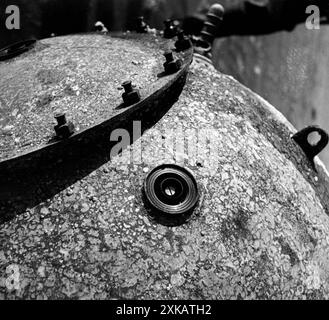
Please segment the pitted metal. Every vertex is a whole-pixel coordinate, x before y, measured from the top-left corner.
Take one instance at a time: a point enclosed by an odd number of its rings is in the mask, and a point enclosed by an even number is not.
[[[13,203],[5,208],[0,204],[1,215],[12,210],[15,214],[0,228],[0,272],[4,272],[10,264],[18,265],[20,272],[20,288],[10,292],[0,285],[0,298],[61,299],[108,299],[112,298],[145,299],[329,299],[329,262],[328,174],[319,160],[315,159],[316,173],[301,149],[290,137],[297,132],[274,107],[230,77],[221,74],[203,60],[194,59],[186,85],[184,73],[158,78],[164,85],[166,99],[156,99],[146,114],[136,112],[127,120],[130,124],[138,118],[143,122],[156,118],[152,125],[143,127],[143,136],[126,149],[121,155],[109,158],[108,134],[102,139],[98,139],[89,153],[72,161],[62,161],[49,168],[41,168],[23,177],[35,181],[22,191],[20,202],[13,198]],[[152,219],[144,205],[142,194],[144,180],[153,169],[164,164],[176,164],[189,170],[199,185],[200,200],[191,220],[182,226],[170,228],[161,225]],[[203,149],[190,153],[184,148],[175,153],[172,142],[182,139],[206,141],[210,138],[217,151],[211,153]],[[178,101],[170,103],[163,111],[163,104],[174,95]],[[184,89],[180,95],[173,89],[178,85]],[[11,184],[6,182],[9,197]]]
[[[34,155],[44,147],[48,150],[45,154],[52,154],[48,151],[62,147],[54,145],[53,116],[54,110],[61,108],[70,115],[70,119],[76,126],[72,141],[80,141],[80,135],[91,127],[101,125],[104,120],[114,117],[118,117],[128,110],[121,109],[122,99],[122,93],[118,89],[123,80],[132,78],[144,100],[149,98],[153,93],[172,81],[175,75],[159,79],[158,74],[162,72],[162,55],[163,49],[168,47],[168,41],[158,37],[158,43],[154,42],[154,36],[130,34],[113,34],[109,37],[105,35],[92,34],[53,38],[40,41],[37,50],[20,60],[4,62],[0,66],[0,85],[3,101],[8,101],[2,113],[3,125],[0,121],[0,134],[2,138],[0,142],[0,167],[8,167],[11,158],[16,164],[20,156],[27,157],[29,153]],[[129,96],[129,106],[138,102],[139,94],[133,89],[133,94]],[[184,57],[191,57],[184,60],[183,74],[187,72],[186,67],[192,57],[192,50]],[[113,52],[118,48],[122,51],[120,57]],[[94,55],[94,59],[90,62],[90,55]]]

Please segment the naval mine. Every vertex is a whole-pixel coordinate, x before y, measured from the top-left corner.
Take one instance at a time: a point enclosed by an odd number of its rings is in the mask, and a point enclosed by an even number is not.
[[[0,221],[0,298],[12,299],[329,299],[329,175],[317,156],[328,143],[328,134],[314,125],[299,132],[270,104],[234,79],[215,70],[210,59],[214,30],[221,27],[223,8],[215,4],[210,10],[200,38],[190,38],[178,31],[178,26],[167,20],[165,32],[151,30],[141,17],[136,32],[113,33],[103,32],[55,37],[36,41],[31,39],[0,50]],[[201,138],[209,142],[204,149],[198,147]],[[313,134],[319,135],[316,144],[309,141]]]

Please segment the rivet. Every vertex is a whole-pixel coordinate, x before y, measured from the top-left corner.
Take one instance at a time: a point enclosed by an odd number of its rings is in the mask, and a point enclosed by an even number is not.
[[[122,86],[127,94],[128,93],[129,93],[133,91],[132,82],[130,81],[125,81],[122,85]]]
[[[61,126],[62,125],[66,124],[67,122],[66,118],[66,114],[62,112],[56,112],[54,116],[57,122],[57,125]]]
[[[168,51],[164,53],[165,59],[166,57],[166,62],[169,62],[167,63],[174,61],[173,53],[172,51]]]
[[[57,122],[57,124],[54,128],[56,133],[57,138],[62,139],[64,139],[69,137],[74,134],[75,129],[73,123],[69,121],[70,122],[67,121],[65,113],[61,112],[56,112],[54,116]]]
[[[126,82],[122,83],[122,87],[123,87],[125,91],[122,96],[125,106],[130,106],[137,103],[141,100],[141,97],[139,91],[136,89],[134,89],[131,81],[124,81]]]
[[[181,69],[182,64],[181,60],[177,59],[175,61],[172,51],[166,51],[164,54],[165,59],[166,57],[166,61],[164,64],[165,73],[168,75],[171,74],[175,73]]]
[[[169,19],[165,20],[164,23],[165,27],[164,32],[164,38],[170,39],[176,36],[177,32],[177,29],[173,22],[173,20]]]
[[[179,31],[177,35],[178,40],[176,41],[175,46],[177,52],[179,52],[187,50],[190,48],[191,48],[192,44],[190,40],[185,35],[183,31]]]
[[[141,16],[137,18],[136,28],[136,32],[139,33],[146,33],[148,32],[148,28],[149,28],[147,24],[145,23],[144,18],[145,17]]]

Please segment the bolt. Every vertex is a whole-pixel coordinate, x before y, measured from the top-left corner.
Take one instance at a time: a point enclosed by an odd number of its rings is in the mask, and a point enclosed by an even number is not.
[[[145,17],[141,16],[137,18],[136,31],[136,32],[141,33],[147,33],[148,31],[148,25],[145,23],[144,18]]]
[[[104,33],[108,33],[108,29],[105,26],[101,21],[97,21],[94,26],[94,30],[98,32]]]
[[[168,19],[164,21],[165,28],[164,31],[164,38],[170,39],[174,37],[177,33],[177,27],[176,27],[171,19]]]
[[[138,103],[141,99],[141,98],[140,94],[138,90],[134,89],[131,81],[125,81],[122,85],[125,91],[122,96],[125,105],[128,106]]]
[[[101,24],[97,23],[94,25],[95,32],[96,31],[101,32],[103,30],[103,26]]]
[[[192,47],[191,41],[185,36],[183,31],[182,30],[178,32],[177,37],[178,39],[175,44],[176,51],[179,52],[187,50]]]
[[[60,126],[61,126],[67,123],[66,117],[65,113],[61,112],[56,112],[54,116],[57,122],[57,125]]]
[[[67,122],[65,113],[61,112],[57,112],[54,116],[57,122],[57,124],[54,128],[56,133],[57,138],[62,139],[70,137],[74,132],[75,130],[73,123],[69,121],[70,122]]]
[[[168,51],[164,53],[165,59],[166,57],[166,62],[169,63],[174,61],[173,51],[172,53],[172,51]]]
[[[133,91],[132,82],[130,81],[125,81],[122,85],[123,89],[124,87],[125,93],[129,93]]]
[[[164,54],[165,59],[166,57],[166,61],[164,64],[165,73],[168,75],[171,74],[175,73],[179,70],[180,70],[182,64],[181,60],[177,59],[175,61],[172,51],[166,51]]]

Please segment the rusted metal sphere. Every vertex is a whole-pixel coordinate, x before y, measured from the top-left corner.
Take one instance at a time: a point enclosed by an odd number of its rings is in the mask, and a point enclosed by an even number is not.
[[[11,292],[1,285],[0,294],[6,298],[59,298],[196,299],[329,299],[329,228],[328,173],[316,157],[314,167],[303,150],[292,137],[297,131],[273,106],[232,78],[217,71],[197,55],[190,66],[192,51],[182,53],[183,66],[177,73],[159,77],[163,68],[163,49],[174,43],[159,37],[131,34],[124,36],[81,35],[48,39],[39,42],[33,50],[0,64],[0,92],[5,92],[4,101],[13,100],[12,107],[5,115],[13,129],[5,131],[2,121],[0,130],[4,137],[1,147],[7,150],[0,158],[0,179],[4,176],[3,166],[23,177],[30,182],[13,202],[13,196],[19,189],[16,178],[6,183],[6,189],[0,188],[0,214],[13,213],[1,226],[0,271],[11,265],[18,266],[20,277],[19,287]],[[188,219],[181,225],[169,226],[154,219],[143,195],[146,180],[152,172],[163,165],[177,165],[187,171],[195,185],[197,203]],[[58,104],[65,107],[81,127],[73,138],[48,145],[52,133],[52,110]],[[184,181],[162,175],[162,180],[151,185],[162,187],[159,197],[170,198],[169,204],[177,205],[175,194],[185,194]],[[143,99],[129,109],[121,108],[121,92],[118,88],[124,79],[131,79],[141,90]],[[116,129],[125,129],[123,136],[131,134],[130,144],[123,153],[112,154],[119,140]],[[49,162],[35,169],[27,169],[57,146]],[[42,150],[31,154],[25,143],[31,143],[30,147],[45,146]],[[16,101],[14,97],[19,86],[22,90]],[[65,158],[77,153],[73,162]],[[17,119],[12,121],[14,108]],[[11,197],[11,204],[3,203]]]

